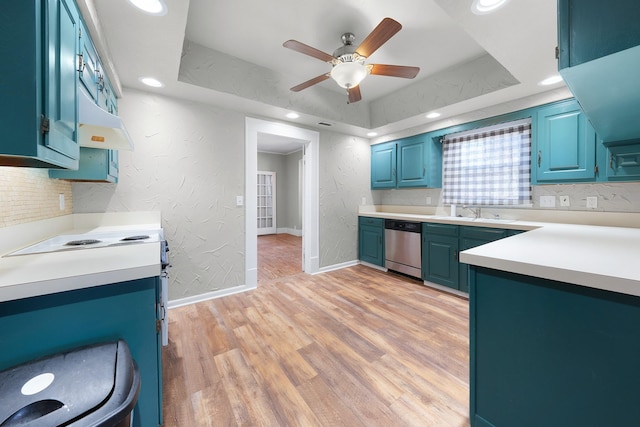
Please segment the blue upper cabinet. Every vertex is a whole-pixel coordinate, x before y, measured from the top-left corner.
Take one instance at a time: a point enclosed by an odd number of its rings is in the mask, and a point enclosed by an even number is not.
[[[568,100],[542,107],[537,111],[537,122],[535,128],[535,135],[532,153],[533,166],[532,183],[539,183],[595,181],[596,175],[596,133],[575,100]]]
[[[558,7],[558,66],[566,84],[573,93],[598,134],[606,142],[623,141],[640,139],[640,121],[637,116],[640,106],[640,81],[637,77],[640,64],[640,8],[635,0],[619,0],[612,2],[604,2],[597,0],[558,0]]]
[[[396,142],[390,142],[388,143],[379,144],[371,146],[371,188],[373,189],[396,188]]]
[[[95,182],[117,183],[119,170],[118,157],[118,150],[101,149],[85,147],[80,147],[80,153],[79,168],[75,170],[55,169],[49,170],[49,178],[65,179],[74,181]]]
[[[80,59],[82,62],[82,67],[80,68],[79,77],[84,89],[91,99],[97,102],[98,97],[99,67],[99,59],[95,48],[86,28],[82,24],[80,34]]]
[[[0,165],[36,167],[54,167],[78,168],[79,147],[77,139],[78,117],[77,93],[79,29],[80,17],[73,0],[14,0],[3,2],[0,17],[0,55],[3,59],[0,63],[0,96],[5,102],[0,103],[0,124],[3,130],[3,136],[0,142]]]
[[[418,135],[416,136],[404,139],[398,142],[397,150],[398,154],[397,162],[398,172],[397,181],[398,187],[428,187],[427,165],[428,159],[428,147],[425,135]]]
[[[429,134],[421,134],[394,141],[371,146],[371,189],[396,188],[441,187],[441,152],[437,144]]]

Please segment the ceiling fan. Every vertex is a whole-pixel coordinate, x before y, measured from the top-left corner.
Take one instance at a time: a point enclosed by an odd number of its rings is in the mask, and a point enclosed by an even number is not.
[[[331,77],[336,81],[338,85],[346,89],[348,94],[348,102],[352,103],[361,100],[360,83],[368,74],[407,78],[412,79],[419,73],[419,67],[378,64],[365,64],[366,59],[398,32],[402,28],[401,24],[390,18],[384,18],[378,25],[362,42],[357,48],[353,44],[355,37],[353,33],[344,33],[341,38],[344,44],[331,55],[295,40],[289,40],[282,44],[285,47],[321,60],[330,63],[332,67],[331,71],[311,79],[291,88],[292,91],[297,92],[319,83]]]

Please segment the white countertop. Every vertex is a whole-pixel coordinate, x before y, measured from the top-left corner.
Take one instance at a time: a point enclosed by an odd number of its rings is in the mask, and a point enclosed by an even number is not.
[[[0,257],[0,302],[133,280],[160,275],[160,242],[151,242],[132,245],[6,257]],[[0,251],[0,255],[4,255],[14,250],[58,234],[74,234],[90,231],[104,231],[161,228],[160,214],[156,212],[148,213],[117,214],[74,214],[61,219],[46,220],[0,230],[0,240],[5,242]]]
[[[467,250],[460,253],[460,262],[513,273],[537,277],[631,295],[640,296],[640,269],[636,263],[640,261],[640,228],[529,221],[498,221],[482,219],[473,220],[430,215],[387,212],[360,212],[360,216],[411,220],[425,222],[447,223],[468,226],[477,226],[526,230],[530,231]],[[631,218],[631,223],[637,223],[637,218]]]

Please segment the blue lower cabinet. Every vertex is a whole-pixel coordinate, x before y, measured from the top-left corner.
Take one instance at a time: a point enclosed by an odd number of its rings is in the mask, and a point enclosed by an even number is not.
[[[379,266],[384,266],[385,259],[384,252],[384,218],[359,217],[358,230],[358,256],[360,260]]]
[[[459,249],[458,234],[459,226],[446,224],[423,223],[422,234],[422,270],[423,280],[435,283],[455,289],[459,289],[458,277],[459,273],[458,262]]]
[[[80,152],[79,168],[76,170],[63,170],[61,169],[49,170],[49,177],[52,178],[64,179],[76,181],[117,183],[119,170],[118,157],[118,151],[115,150],[81,147]]]
[[[474,266],[471,273],[470,304],[470,419],[472,427],[565,427],[569,426],[592,427],[612,426],[633,427],[639,425],[640,409],[637,400],[640,390],[640,297],[633,296]]]
[[[157,331],[159,289],[160,280],[157,276],[138,280],[0,303],[0,341],[2,348],[0,355],[0,370],[4,370],[31,360],[92,344],[123,339],[128,345],[132,355],[139,368],[141,379],[141,388],[135,409],[133,426],[140,427],[158,426],[162,424],[162,367],[160,335]]]

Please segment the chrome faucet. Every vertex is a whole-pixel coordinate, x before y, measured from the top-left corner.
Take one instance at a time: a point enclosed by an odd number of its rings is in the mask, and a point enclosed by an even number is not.
[[[471,207],[464,205],[462,207],[470,211],[474,214],[474,219],[477,219],[481,217],[481,207]]]

